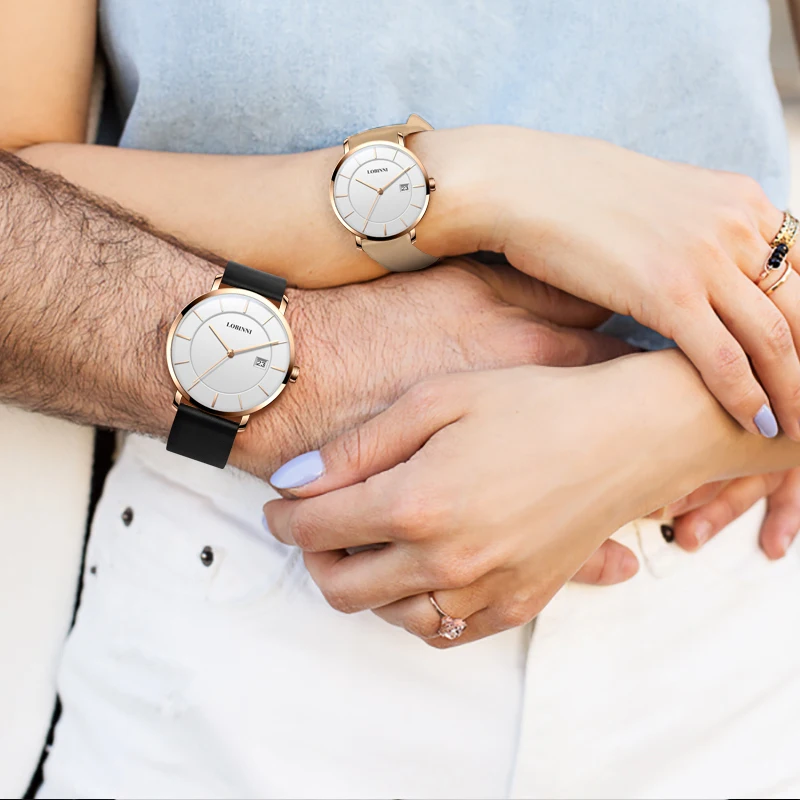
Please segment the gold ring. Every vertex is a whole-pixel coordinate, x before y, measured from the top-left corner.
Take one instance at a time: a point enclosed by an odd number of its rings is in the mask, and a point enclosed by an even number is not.
[[[438,636],[452,641],[459,638],[467,628],[467,624],[465,620],[458,618],[454,618],[446,613],[439,605],[435,599],[433,593],[429,593],[429,599],[435,609],[440,616],[440,624],[437,633]]]
[[[784,244],[789,250],[794,244],[800,231],[800,222],[789,211],[785,211],[783,220],[780,229],[771,243],[771,247],[774,248],[780,244]]]
[[[794,271],[790,263],[786,261],[786,267],[782,275],[775,283],[765,290],[764,289],[766,295],[770,295],[779,288],[787,281]]]

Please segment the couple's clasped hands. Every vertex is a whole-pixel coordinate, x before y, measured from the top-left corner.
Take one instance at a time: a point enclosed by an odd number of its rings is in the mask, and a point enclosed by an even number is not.
[[[412,325],[372,344],[388,354],[405,342],[387,391],[361,400],[362,420],[341,420],[339,438],[287,465],[272,480],[289,498],[264,507],[269,528],[279,540],[304,548],[309,571],[333,607],[348,611],[367,609],[436,643],[437,613],[427,597],[431,591],[449,615],[470,619],[461,643],[531,620],[570,577],[597,582],[620,581],[636,572],[634,554],[607,538],[622,524],[668,504],[681,515],[675,538],[689,549],[697,546],[758,497],[775,491],[776,504],[763,532],[762,544],[769,555],[781,556],[796,530],[796,473],[740,479],[740,475],[760,471],[752,451],[679,353],[636,355],[588,368],[582,366],[622,355],[621,347],[586,330],[555,331],[550,323],[591,327],[601,319],[600,311],[507,269],[481,272],[494,304],[489,315],[477,308],[467,312],[468,327],[450,331],[445,300],[446,363],[425,366],[425,352],[439,360],[438,343],[422,342],[415,353]],[[782,216],[748,179],[655,161],[595,142],[559,152],[558,136],[550,159],[538,159],[541,181],[558,186],[548,173],[571,160],[585,192],[553,193],[548,207],[530,215],[523,199],[526,183],[504,182],[504,192],[521,194],[516,213],[499,214],[488,227],[494,236],[474,244],[502,252],[520,270],[603,306],[630,315],[676,340],[698,368],[706,384],[746,430],[773,437],[777,430],[773,407],[788,437],[800,438],[800,368],[793,339],[797,324],[796,286],[790,281],[770,298],[757,283]],[[509,334],[513,315],[530,325],[519,340]],[[494,337],[491,327],[504,315],[503,334]],[[609,181],[609,164],[628,176]],[[428,378],[437,373],[495,370]],[[391,408],[370,418],[412,386]],[[501,151],[514,162],[514,143]],[[587,198],[575,207],[576,194]]]

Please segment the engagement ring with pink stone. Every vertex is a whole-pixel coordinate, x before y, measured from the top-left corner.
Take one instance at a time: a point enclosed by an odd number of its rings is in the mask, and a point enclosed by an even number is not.
[[[452,641],[459,638],[467,627],[467,622],[462,619],[453,617],[444,612],[435,599],[432,593],[429,593],[429,599],[435,609],[440,616],[440,624],[437,633],[438,636]]]

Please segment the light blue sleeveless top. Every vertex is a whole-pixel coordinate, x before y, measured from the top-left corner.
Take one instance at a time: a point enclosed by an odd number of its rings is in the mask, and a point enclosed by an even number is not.
[[[489,0],[316,1],[236,0],[100,0],[100,27],[123,120],[122,146],[159,150],[240,154],[271,154],[297,152],[340,144],[347,134],[402,120],[415,111],[439,128],[484,123],[503,123],[597,137],[654,156],[747,174],[757,179],[778,208],[787,205],[789,169],[782,113],[769,62],[769,12],[766,0]],[[628,325],[628,337],[643,334]],[[640,343],[656,344],[649,336]]]

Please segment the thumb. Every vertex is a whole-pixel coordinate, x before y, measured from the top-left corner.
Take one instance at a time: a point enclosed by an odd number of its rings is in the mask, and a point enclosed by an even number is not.
[[[437,431],[460,418],[466,411],[463,387],[465,375],[452,375],[420,382],[404,394],[389,408],[364,424],[341,435],[318,450],[305,453],[292,459],[277,470],[270,478],[271,485],[285,495],[297,498],[310,497],[362,482],[369,477],[389,469],[411,458]]]
[[[576,582],[597,585],[610,585],[624,582],[635,575],[639,567],[638,561],[634,553],[628,548],[613,540],[607,540],[599,549],[594,552],[572,579]]]

